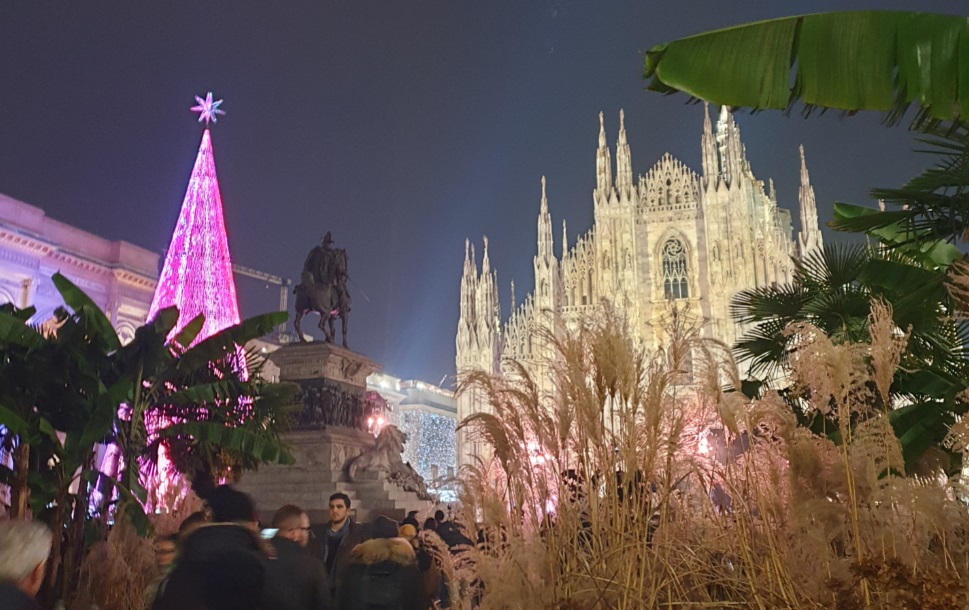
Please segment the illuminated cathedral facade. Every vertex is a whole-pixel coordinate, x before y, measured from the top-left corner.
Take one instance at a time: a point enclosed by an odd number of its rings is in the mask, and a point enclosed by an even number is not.
[[[556,256],[553,225],[543,177],[537,230],[537,252],[534,258],[534,290],[513,307],[508,320],[502,321],[496,271],[491,266],[485,237],[480,272],[473,245],[467,242],[460,291],[460,314],[456,338],[456,371],[478,370],[497,372],[503,359],[522,361],[544,389],[551,389],[548,368],[554,357],[546,333],[557,335],[593,315],[603,301],[623,310],[633,333],[648,350],[660,347],[667,340],[664,319],[673,303],[699,321],[702,336],[732,344],[744,330],[730,318],[730,299],[739,291],[791,280],[794,259],[822,246],[814,195],[801,147],[801,180],[799,196],[800,232],[794,239],[791,212],[779,207],[772,181],[767,185],[753,175],[738,128],[731,113],[722,107],[714,129],[706,105],[701,142],[702,166],[699,174],[667,153],[644,174],[635,177],[621,110],[614,164],[601,115],[596,160],[596,185],[593,193],[594,225],[570,245],[564,220],[561,241]],[[458,420],[488,408],[480,396],[470,391],[458,397]],[[474,455],[485,455],[483,446],[459,435],[459,461],[464,464]]]

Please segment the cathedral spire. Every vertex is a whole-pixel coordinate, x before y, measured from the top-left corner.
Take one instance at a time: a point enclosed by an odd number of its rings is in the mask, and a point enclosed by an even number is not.
[[[470,253],[471,244],[469,239],[465,239],[465,256],[461,284],[461,288],[459,330],[459,334],[463,326],[466,330],[474,323],[477,277],[472,265],[472,256]]]
[[[564,260],[568,254],[567,230],[566,223],[565,219],[563,219],[562,230],[562,259]]]
[[[738,128],[728,106],[721,106],[720,115],[717,125],[717,131],[716,138],[720,155],[720,162],[721,176],[728,186],[732,185],[741,177],[745,164],[745,155]]]
[[[798,235],[800,254],[802,258],[812,251],[823,247],[823,240],[818,224],[818,218],[814,190],[810,183],[810,177],[806,165],[803,144],[799,148],[801,165],[800,170],[799,205],[801,230]]]
[[[616,187],[621,197],[630,198],[632,190],[633,179],[630,148],[627,142],[627,138],[624,123],[624,110],[620,108],[620,126],[617,144],[617,154]]]
[[[511,307],[510,314],[514,314],[516,307],[515,283],[512,278],[510,283],[511,303]]]
[[[486,235],[483,238],[483,257],[481,274],[483,279],[486,275],[490,275],[490,263],[488,249],[489,241]]]
[[[709,111],[709,106],[708,102],[704,102],[704,117],[703,134],[701,138],[701,151],[703,176],[707,185],[715,184],[719,173],[716,140],[713,134]]]
[[[541,184],[542,189],[540,213],[538,220],[538,249],[537,260],[548,261],[554,257],[553,250],[553,242],[551,218],[548,207],[548,203],[546,193],[546,178],[542,175]]]
[[[603,200],[608,200],[610,191],[612,187],[612,176],[611,155],[607,144],[604,126],[603,112],[599,112],[600,127],[599,138],[599,145],[596,156],[597,160],[597,193]]]

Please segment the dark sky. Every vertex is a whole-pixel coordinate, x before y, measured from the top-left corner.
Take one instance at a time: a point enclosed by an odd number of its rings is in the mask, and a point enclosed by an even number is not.
[[[202,131],[189,109],[195,95],[212,90],[227,112],[212,131],[233,262],[298,280],[304,255],[328,229],[350,255],[354,309],[351,320],[350,346],[383,364],[388,373],[436,382],[454,370],[454,342],[465,237],[490,236],[492,262],[499,272],[503,316],[508,314],[509,280],[515,279],[519,300],[531,287],[541,175],[546,175],[558,255],[562,218],[568,221],[570,241],[591,226],[599,111],[605,111],[609,144],[615,146],[619,108],[624,108],[635,173],[645,173],[666,150],[698,170],[702,107],[642,90],[642,51],[655,44],[714,28],[806,12],[870,7],[964,13],[965,0],[801,1],[492,0],[222,1],[6,1],[0,2],[0,192],[45,209],[50,216],[111,239],[123,239],[155,251],[164,251],[176,219]],[[781,207],[797,208],[798,143],[804,143],[823,223],[830,219],[832,201],[866,202],[868,186],[898,186],[924,165],[908,131],[881,127],[877,116],[803,118],[766,113],[738,116],[752,169],[760,179],[775,178]],[[273,309],[279,292],[254,280],[238,279],[243,316]]]

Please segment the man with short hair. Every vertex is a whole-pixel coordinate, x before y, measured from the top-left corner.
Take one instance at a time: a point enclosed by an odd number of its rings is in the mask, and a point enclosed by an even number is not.
[[[350,498],[346,494],[339,492],[331,495],[329,499],[329,522],[323,524],[314,528],[314,533],[320,546],[319,555],[326,568],[334,595],[339,587],[352,549],[363,540],[363,532],[360,526],[354,522],[349,513],[351,504]]]
[[[266,578],[266,598],[268,607],[274,610],[329,610],[332,606],[332,591],[324,567],[305,550],[309,537],[310,528],[308,515],[296,505],[285,505],[274,513],[271,524],[277,531],[271,542],[276,552],[276,557],[268,562]]]
[[[39,590],[44,578],[45,570],[53,539],[51,531],[42,523],[34,521],[29,522],[16,520],[0,522],[0,608],[7,610],[39,610],[40,606],[34,598]]]

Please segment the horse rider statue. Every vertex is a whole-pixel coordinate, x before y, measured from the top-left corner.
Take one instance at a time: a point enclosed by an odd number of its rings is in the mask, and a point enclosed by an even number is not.
[[[350,308],[350,298],[346,283],[348,279],[347,266],[348,258],[345,250],[332,248],[333,240],[331,233],[327,232],[321,243],[313,248],[306,257],[301,275],[301,282],[294,291],[296,296],[294,328],[301,341],[306,341],[300,329],[300,322],[305,314],[312,311],[320,315],[319,329],[323,330],[327,343],[334,343],[334,318],[340,316],[342,324],[342,345],[347,348],[347,337],[348,315]]]

